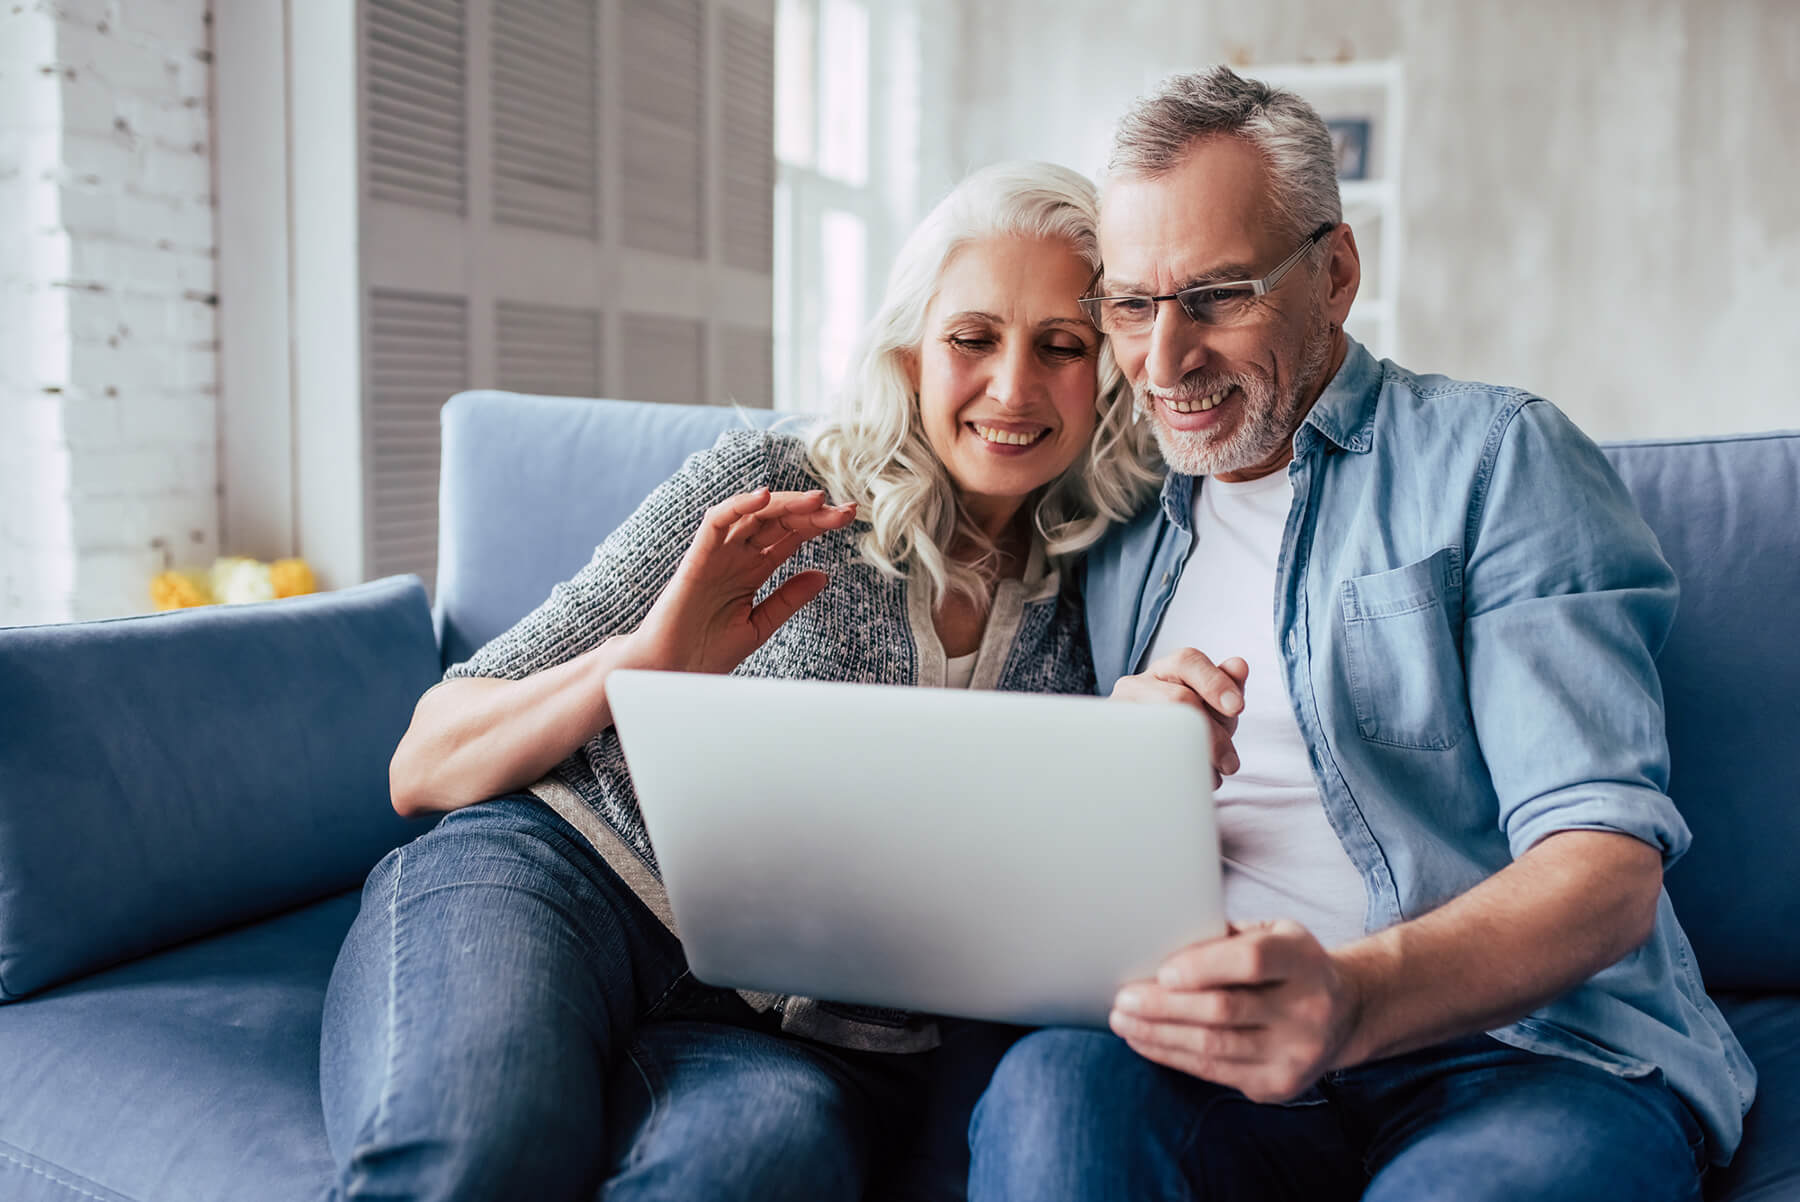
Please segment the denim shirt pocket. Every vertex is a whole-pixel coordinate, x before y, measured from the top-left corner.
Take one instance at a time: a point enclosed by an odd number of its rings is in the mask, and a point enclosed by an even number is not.
[[[1450,547],[1409,565],[1343,581],[1339,587],[1346,672],[1361,736],[1368,742],[1410,749],[1443,750],[1456,746],[1470,730],[1461,655],[1462,566],[1459,548]]]

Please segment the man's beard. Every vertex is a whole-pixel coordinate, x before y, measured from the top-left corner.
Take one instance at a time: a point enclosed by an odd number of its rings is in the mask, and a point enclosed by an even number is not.
[[[1331,353],[1331,327],[1325,322],[1322,304],[1316,304],[1309,318],[1306,338],[1290,389],[1280,396],[1272,379],[1253,374],[1207,375],[1196,373],[1184,378],[1169,399],[1187,403],[1236,388],[1241,395],[1232,403],[1240,409],[1237,422],[1228,430],[1179,431],[1170,428],[1157,410],[1159,401],[1144,388],[1136,389],[1135,403],[1152,411],[1153,433],[1164,460],[1173,471],[1188,475],[1214,475],[1250,469],[1273,459],[1299,426]]]

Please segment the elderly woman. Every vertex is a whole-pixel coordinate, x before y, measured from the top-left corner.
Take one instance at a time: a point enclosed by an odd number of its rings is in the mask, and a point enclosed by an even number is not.
[[[735,431],[690,460],[599,547],[588,566],[424,697],[391,765],[393,804],[404,814],[451,811],[434,830],[391,854],[373,871],[328,994],[321,1073],[328,1130],[345,1198],[853,1198],[894,1173],[899,1139],[920,1112],[937,1024],[924,1017],[795,997],[743,995],[702,985],[688,974],[607,705],[607,675],[622,666],[898,684],[1089,694],[1093,681],[1077,594],[1066,571],[1076,556],[1151,495],[1154,459],[1100,336],[1076,304],[1097,267],[1094,189],[1081,175],[1046,164],[1011,164],[975,173],[939,204],[903,246],[864,344],[846,414],[806,434]]]

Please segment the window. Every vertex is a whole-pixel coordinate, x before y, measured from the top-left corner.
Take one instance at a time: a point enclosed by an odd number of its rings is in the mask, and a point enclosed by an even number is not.
[[[918,10],[913,0],[781,0],[777,13],[775,321],[776,408],[819,413],[833,407],[858,336],[879,299],[885,266],[915,218],[916,149],[918,137]]]

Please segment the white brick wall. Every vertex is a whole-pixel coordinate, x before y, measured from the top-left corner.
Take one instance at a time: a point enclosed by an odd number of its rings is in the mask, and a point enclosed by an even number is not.
[[[148,609],[147,582],[166,560],[178,565],[210,563],[218,548],[216,264],[209,90],[210,0],[14,0],[0,5],[0,625],[111,616]]]

